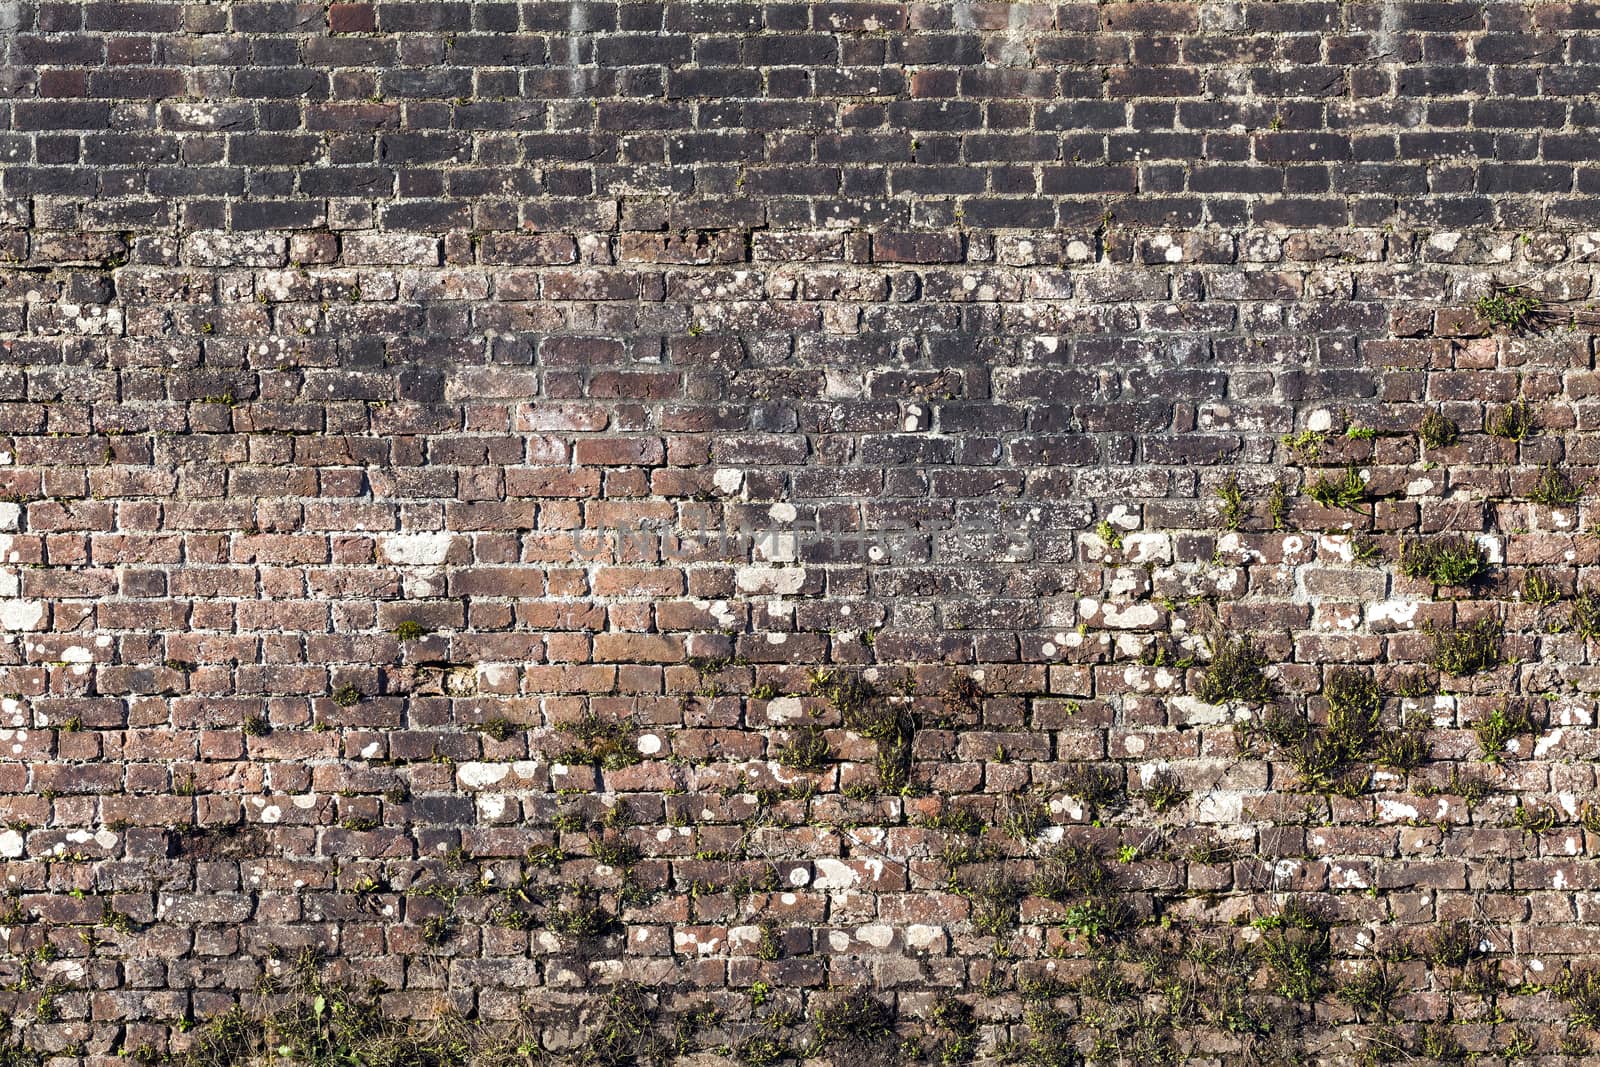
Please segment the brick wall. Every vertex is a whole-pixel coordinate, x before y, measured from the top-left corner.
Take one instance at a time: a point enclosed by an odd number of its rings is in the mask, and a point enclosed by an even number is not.
[[[1593,714],[1600,604],[1584,496],[1596,467],[1593,285],[1600,254],[1600,26],[1590,5],[1555,3],[5,2],[0,7],[0,991],[4,1064],[455,1064],[736,1062],[1335,1063],[1582,1056],[1600,1012]]]

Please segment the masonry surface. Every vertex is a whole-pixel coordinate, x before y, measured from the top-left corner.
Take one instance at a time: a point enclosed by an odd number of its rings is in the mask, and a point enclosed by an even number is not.
[[[1600,815],[1594,770],[1600,551],[1587,502],[1600,457],[1592,300],[1600,252],[1600,17],[1594,5],[1555,3],[32,2],[0,1],[0,890],[0,1063],[244,1065],[775,1064],[1584,1062],[1600,1018]]]

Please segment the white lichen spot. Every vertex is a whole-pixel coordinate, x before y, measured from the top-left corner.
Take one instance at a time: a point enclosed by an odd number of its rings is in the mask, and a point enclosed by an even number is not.
[[[385,537],[380,542],[380,558],[387,563],[410,566],[436,566],[445,563],[457,535],[445,532],[431,532],[396,535]]]
[[[484,789],[506,778],[510,771],[510,764],[500,763],[467,762],[457,765],[457,779],[464,789]]]
[[[888,948],[893,941],[894,933],[893,927],[887,924],[878,923],[861,926],[855,931],[857,939],[879,949]]]
[[[816,877],[813,883],[813,887],[820,890],[847,890],[859,883],[859,875],[850,865],[840,860],[831,858],[820,858],[815,861]]]
[[[1390,799],[1381,799],[1378,804],[1378,815],[1380,819],[1391,822],[1408,820],[1417,818],[1419,814],[1417,808],[1412,805]]]
[[[736,585],[740,592],[752,594],[796,595],[802,590],[807,574],[805,567],[776,567],[757,565],[739,567],[736,573]]]

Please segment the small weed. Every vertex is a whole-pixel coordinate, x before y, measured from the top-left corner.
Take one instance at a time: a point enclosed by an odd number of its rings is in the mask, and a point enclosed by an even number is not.
[[[1575,598],[1572,605],[1569,621],[1570,628],[1585,639],[1600,638],[1600,595],[1586,590]]]
[[[841,713],[846,727],[875,742],[878,750],[875,762],[881,788],[890,793],[902,793],[911,786],[912,746],[917,727],[916,716],[907,708],[893,706],[867,682],[855,677],[835,681],[830,675],[813,683],[813,689],[822,691]]]
[[[894,1011],[865,990],[859,990],[819,1010],[813,1018],[813,1048],[818,1054],[824,1051],[834,1063],[878,1062],[873,1053],[883,1053],[885,1046],[894,1042],[896,1021]]]
[[[442,915],[435,915],[427,918],[420,924],[420,935],[423,943],[431,947],[437,947],[447,942],[452,934],[452,923],[448,916]]]
[[[1396,674],[1393,678],[1393,688],[1397,696],[1407,699],[1420,699],[1435,695],[1437,688],[1424,670],[1414,669]]]
[[[1378,737],[1374,745],[1374,759],[1379,765],[1408,773],[1426,760],[1430,750],[1427,725],[1419,722],[1403,724],[1396,728],[1383,731]]]
[[[1036,836],[1047,822],[1047,809],[1031,797],[1010,799],[1000,827],[1006,836],[1016,841],[1027,841]]]
[[[1330,729],[1335,715],[1355,717],[1365,723],[1374,720],[1382,705],[1383,697],[1377,681],[1371,674],[1352,668],[1334,668],[1329,674],[1324,686],[1324,697],[1330,707]]]
[[[1339,987],[1338,996],[1358,1011],[1379,1019],[1387,1018],[1391,1004],[1400,992],[1400,979],[1381,963],[1374,963],[1366,966]]]
[[[1169,769],[1161,768],[1155,773],[1150,783],[1139,795],[1155,813],[1163,813],[1180,805],[1191,795],[1183,788],[1181,779]]]
[[[985,829],[984,821],[970,807],[953,805],[936,814],[925,817],[920,824],[925,828],[969,836],[981,836]]]
[[[357,687],[350,683],[344,683],[335,689],[332,694],[332,698],[335,704],[341,707],[349,707],[359,703],[363,695]]]
[[[773,961],[779,959],[782,953],[782,939],[776,926],[769,921],[761,924],[759,928],[759,936],[755,954],[757,958],[766,961]]]
[[[1123,775],[1120,770],[1112,766],[1099,766],[1087,764],[1075,764],[1064,774],[1061,786],[1063,792],[1083,802],[1092,818],[1097,817],[1100,812],[1120,806],[1125,787]]]
[[[1402,552],[1399,567],[1404,576],[1416,579],[1426,579],[1439,586],[1466,586],[1488,571],[1489,565],[1478,542],[1463,536],[1444,535],[1427,539],[1415,539],[1408,542]]]
[[[976,931],[987,936],[1002,937],[1016,922],[1017,904],[1025,893],[1022,884],[1004,873],[994,870],[980,881],[963,883],[952,879],[951,890],[969,901],[971,923]]]
[[[1537,1047],[1537,1040],[1531,1033],[1519,1027],[1511,1027],[1501,1051],[1502,1055],[1509,1060],[1521,1059],[1533,1053]]]
[[[1221,513],[1220,518],[1225,529],[1238,531],[1248,516],[1248,510],[1236,476],[1231,475],[1217,490],[1217,495],[1220,502]]]
[[[947,719],[954,722],[967,721],[981,712],[985,693],[979,682],[969,674],[959,673],[952,675],[939,694],[940,707]]]
[[[1457,423],[1437,410],[1431,410],[1424,417],[1419,428],[1419,435],[1424,444],[1430,448],[1441,448],[1453,446],[1459,441],[1460,431]]]
[[[1327,438],[1326,434],[1318,431],[1307,430],[1294,434],[1284,434],[1279,440],[1299,463],[1314,463],[1320,458],[1322,445]]]
[[[1536,570],[1529,570],[1525,575],[1522,587],[1522,596],[1525,602],[1541,606],[1552,604],[1560,600],[1560,591],[1558,585]]]
[[[1269,931],[1259,944],[1263,960],[1272,976],[1274,991],[1287,998],[1310,1004],[1319,997],[1325,985],[1325,969],[1331,950],[1329,935],[1326,930],[1286,927]]]
[[[1422,1055],[1430,1060],[1445,1062],[1461,1062],[1467,1058],[1467,1051],[1444,1023],[1435,1023],[1430,1025],[1423,1031],[1420,1044]]]
[[[642,855],[640,849],[624,836],[618,835],[613,836],[602,835],[590,838],[592,854],[597,863],[618,870],[624,870],[638,862]]]
[[[1502,705],[1472,724],[1472,729],[1479,742],[1482,757],[1486,762],[1499,763],[1503,757],[1507,742],[1518,736],[1537,732],[1538,728],[1533,719],[1525,709],[1512,710],[1509,705]]]
[[[1330,508],[1357,509],[1367,498],[1366,484],[1355,467],[1349,467],[1342,476],[1335,479],[1323,474],[1307,490],[1309,496],[1320,505]]]
[[[241,726],[242,732],[248,736],[263,736],[271,732],[271,726],[267,719],[257,714],[252,714],[245,717]]]
[[[1029,893],[1060,904],[1082,897],[1104,897],[1113,892],[1116,875],[1105,863],[1100,854],[1091,847],[1074,844],[1061,844],[1042,856],[1029,886]]]
[[[1290,508],[1288,492],[1282,483],[1275,483],[1269,493],[1268,504],[1268,509],[1273,531],[1280,531],[1288,528],[1288,523]]]
[[[1548,463],[1542,467],[1539,476],[1529,494],[1529,498],[1532,502],[1549,507],[1565,507],[1578,503],[1583,494],[1582,488],[1573,484],[1565,472],[1559,469],[1552,463]]]
[[[1536,429],[1534,417],[1530,406],[1525,398],[1519,398],[1505,406],[1486,423],[1486,431],[1495,436],[1516,442],[1520,442],[1533,435]]]
[[[1590,969],[1574,970],[1569,963],[1553,986],[1553,992],[1569,1006],[1569,1020],[1577,1026],[1589,1028],[1600,1028],[1600,970]]]
[[[833,755],[823,730],[816,726],[807,726],[793,733],[777,750],[776,757],[779,763],[786,768],[810,772],[824,770]]]
[[[1479,298],[1473,306],[1479,318],[1490,327],[1514,333],[1524,331],[1530,327],[1543,307],[1542,299],[1513,286],[1494,289],[1492,293]]]
[[[1435,967],[1463,968],[1478,955],[1479,936],[1470,923],[1464,920],[1455,920],[1439,924],[1428,937],[1424,945],[1424,956]]]
[[[1432,663],[1435,668],[1453,677],[1464,677],[1498,667],[1501,662],[1501,625],[1496,619],[1484,618],[1473,624],[1446,631],[1430,625],[1424,629],[1434,641]]]
[[[1419,796],[1459,796],[1470,806],[1475,804],[1491,793],[1490,787],[1481,779],[1463,774],[1458,768],[1452,768],[1450,776],[1443,784],[1437,786],[1426,784],[1419,786],[1416,791]]]
[[[553,908],[546,914],[546,926],[560,934],[573,937],[595,937],[611,932],[617,925],[616,919],[593,899],[588,897],[581,897],[570,903],[564,903]]]
[[[1101,520],[1097,525],[1095,531],[1098,538],[1113,552],[1120,552],[1123,546],[1123,533],[1107,520]]]
[[[631,722],[606,719],[589,710],[577,721],[560,724],[556,729],[574,739],[575,744],[557,757],[556,762],[575,764],[597,764],[608,771],[638,764],[641,760]]]
[[[1222,704],[1232,702],[1260,705],[1269,702],[1275,695],[1275,687],[1262,671],[1269,659],[1247,635],[1234,640],[1225,640],[1215,647],[1211,660],[1199,686],[1198,697],[1209,704]]]
[[[1562,822],[1562,813],[1558,806],[1553,803],[1540,803],[1524,799],[1513,812],[1512,820],[1514,825],[1525,832],[1537,835],[1547,833]]]

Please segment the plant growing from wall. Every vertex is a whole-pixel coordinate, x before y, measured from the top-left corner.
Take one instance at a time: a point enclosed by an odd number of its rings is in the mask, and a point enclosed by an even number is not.
[[[1276,688],[1264,672],[1269,659],[1255,644],[1249,634],[1233,639],[1222,639],[1214,645],[1211,660],[1201,678],[1197,693],[1200,699],[1211,704],[1223,704],[1233,702],[1255,705],[1267,703],[1275,696]]]
[[[1408,541],[1402,551],[1399,567],[1406,577],[1427,580],[1439,586],[1467,586],[1487,572],[1489,564],[1480,545],[1475,541],[1461,535],[1441,535],[1429,538],[1418,538]]]
[[[1485,429],[1492,435],[1515,442],[1520,442],[1533,435],[1536,430],[1536,422],[1531,408],[1525,398],[1520,397],[1506,405],[1488,419]]]
[[[1511,333],[1523,332],[1531,328],[1545,305],[1542,299],[1515,286],[1500,287],[1476,300],[1473,306],[1475,311],[1484,324],[1495,329]]]
[[[1419,436],[1425,445],[1431,448],[1443,448],[1452,446],[1458,442],[1460,434],[1459,424],[1438,410],[1430,410],[1423,418],[1418,429]]]
[[[1502,624],[1496,619],[1486,617],[1474,623],[1448,630],[1428,625],[1424,631],[1432,638],[1434,645],[1432,665],[1445,674],[1455,677],[1463,677],[1493,669],[1501,664]]]
[[[1348,467],[1342,476],[1321,475],[1308,487],[1308,495],[1319,504],[1325,507],[1355,510],[1368,498],[1366,484],[1355,467]]]

